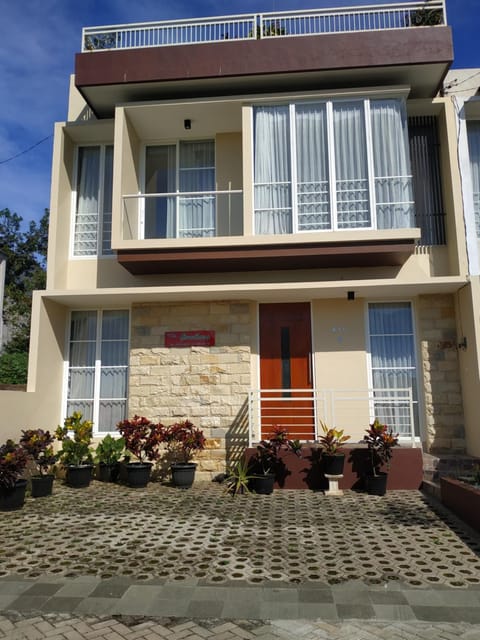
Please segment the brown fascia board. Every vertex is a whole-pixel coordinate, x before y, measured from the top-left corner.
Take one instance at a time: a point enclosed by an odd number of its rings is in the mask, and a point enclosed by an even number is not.
[[[283,270],[313,268],[392,266],[401,266],[415,250],[415,241],[411,239],[400,241],[344,243],[333,243],[325,244],[309,243],[299,246],[282,245],[261,247],[255,246],[247,246],[235,248],[218,248],[173,250],[169,249],[145,250],[117,250],[117,261],[133,275],[169,273],[201,273],[272,270]]]
[[[75,67],[75,81],[77,88],[105,85],[123,85],[133,83],[143,83],[293,73],[298,72],[303,73],[347,69],[440,63],[449,64],[454,60],[451,27],[442,26],[310,36],[284,37],[260,40],[232,41],[135,49],[88,52],[76,54]]]

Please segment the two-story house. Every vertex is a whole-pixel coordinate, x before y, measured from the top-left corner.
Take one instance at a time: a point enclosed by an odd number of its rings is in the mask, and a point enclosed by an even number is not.
[[[67,120],[55,126],[47,289],[34,298],[29,386],[21,411],[9,395],[10,424],[54,426],[75,409],[94,421],[95,436],[115,431],[117,421],[137,413],[168,424],[186,416],[205,430],[209,447],[199,477],[222,470],[234,450],[258,440],[276,423],[288,428],[293,437],[314,441],[320,421],[346,429],[356,442],[375,416],[393,426],[405,444],[421,445],[427,452],[466,452],[466,434],[476,431],[474,410],[479,389],[469,380],[478,363],[469,276],[453,101],[440,92],[454,55],[443,0],[368,8],[294,11],[85,29],[71,81]]]

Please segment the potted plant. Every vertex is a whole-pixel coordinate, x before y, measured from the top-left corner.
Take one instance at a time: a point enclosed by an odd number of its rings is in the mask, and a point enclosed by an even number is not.
[[[351,436],[344,434],[344,430],[338,430],[333,428],[329,428],[324,422],[320,423],[323,433],[318,439],[322,449],[322,467],[324,475],[343,475],[345,457],[344,453],[339,451],[342,445],[349,440]]]
[[[27,481],[22,477],[28,462],[28,458],[27,454],[21,445],[8,438],[5,444],[0,446],[0,510],[12,510],[21,508],[24,503]]]
[[[164,441],[171,460],[171,465],[172,479],[175,486],[185,489],[191,487],[194,481],[196,467],[196,463],[192,462],[195,453],[204,449],[206,444],[206,439],[202,430],[196,427],[193,423],[188,420],[184,420],[171,425],[165,430],[164,437]]]
[[[31,485],[31,496],[35,498],[51,495],[53,486],[54,474],[50,472],[57,459],[58,455],[54,453],[53,444],[55,437],[49,431],[45,431],[41,429],[28,429],[22,431],[22,436],[20,440],[21,445],[36,468],[37,473],[32,475],[30,479]]]
[[[144,487],[149,483],[153,463],[159,459],[161,455],[160,446],[164,438],[164,427],[161,423],[155,424],[145,417],[136,415],[131,419],[127,419],[117,424],[117,428],[123,437],[125,449],[136,458],[136,461],[131,461],[130,456],[126,456],[127,461],[124,465],[126,480],[130,487]]]
[[[393,430],[386,425],[375,419],[366,432],[364,439],[367,445],[370,456],[370,472],[366,475],[365,480],[367,492],[373,495],[385,495],[389,468],[391,459],[393,454],[392,449],[398,445],[398,435],[393,434]],[[381,471],[382,466],[386,466],[386,471]]]
[[[98,467],[98,480],[105,482],[115,482],[119,474],[119,462],[125,448],[125,441],[123,437],[115,438],[108,433],[97,446],[95,450],[95,455],[94,460]]]
[[[235,467],[228,472],[225,481],[227,492],[234,497],[238,494],[242,494],[249,493],[250,487],[250,483],[253,478],[250,471],[250,466],[245,458],[241,458],[235,466]]]
[[[256,493],[265,494],[272,494],[275,481],[285,472],[285,466],[280,457],[280,451],[291,451],[300,456],[301,446],[299,440],[291,440],[287,430],[277,424],[272,427],[272,433],[268,439],[263,439],[258,443],[256,453],[253,459],[254,476],[250,484]]]
[[[60,452],[60,460],[66,472],[66,481],[68,485],[76,488],[89,486],[92,477],[93,463],[92,451],[90,447],[92,439],[92,433],[93,423],[88,420],[82,420],[83,416],[81,412],[75,412],[70,416],[65,418],[63,427],[59,425],[55,433],[56,438],[62,443],[62,448]]]

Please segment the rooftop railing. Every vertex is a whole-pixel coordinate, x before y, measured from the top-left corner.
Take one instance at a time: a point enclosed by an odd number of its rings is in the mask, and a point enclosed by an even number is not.
[[[425,0],[421,2],[407,2],[326,9],[320,9],[213,17],[93,27],[84,28],[82,35],[82,51],[120,50],[138,48],[169,46],[244,40],[381,30],[412,28],[443,25],[447,24],[445,0]]]

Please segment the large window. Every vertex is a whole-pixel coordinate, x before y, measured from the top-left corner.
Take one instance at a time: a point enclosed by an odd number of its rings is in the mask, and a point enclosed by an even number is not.
[[[257,234],[281,234],[308,231],[367,228],[389,229],[414,226],[414,213],[405,106],[403,101],[398,99],[378,100],[343,100],[254,107],[254,172],[255,230]]]
[[[172,145],[148,146],[146,152],[145,193],[153,195],[145,199],[144,227],[143,234],[145,238],[208,237],[216,235],[215,203],[215,157],[215,149],[213,140],[181,142]]]
[[[127,393],[128,360],[129,312],[124,310],[93,311],[73,311],[71,317],[69,349],[67,415],[71,415],[74,411],[80,411],[85,418],[93,421],[95,434],[115,431],[116,424],[126,416]]]
[[[480,237],[480,121],[468,122],[468,138],[471,169],[473,193],[475,221],[477,236]]]
[[[404,390],[412,390],[414,431],[418,436],[418,405],[417,372],[412,313],[410,302],[398,302],[396,303],[371,303],[368,307],[368,316],[372,381],[374,393],[373,403],[375,416],[382,422],[386,423],[402,436],[410,436],[412,432],[410,405]]]
[[[111,254],[112,190],[113,162],[113,146],[100,146],[78,147],[78,154],[76,192],[75,221],[73,251],[74,256],[86,256],[107,255]]]

